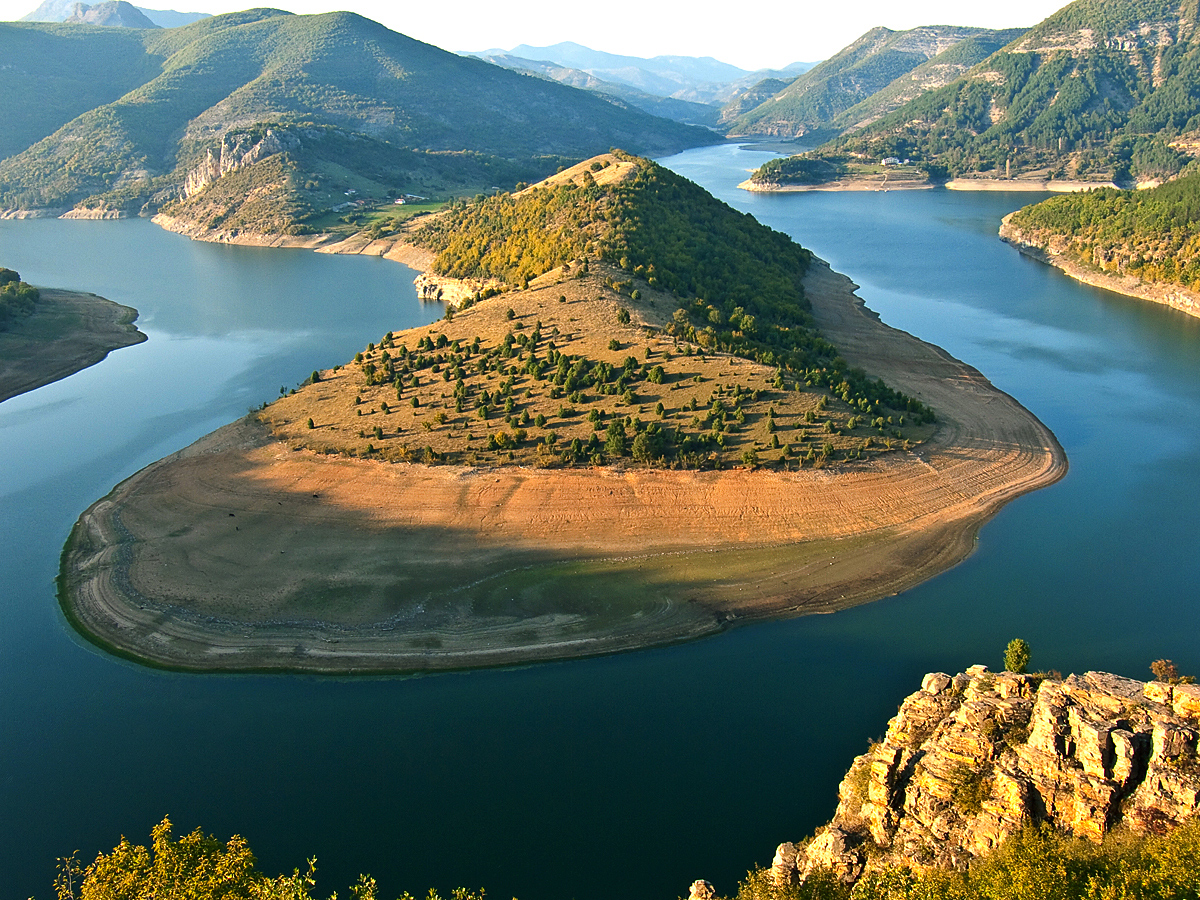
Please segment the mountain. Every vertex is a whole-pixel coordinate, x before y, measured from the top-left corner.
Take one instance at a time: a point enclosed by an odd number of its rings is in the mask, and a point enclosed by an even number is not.
[[[771,77],[763,79],[738,93],[721,107],[720,116],[720,123],[730,123],[780,93],[790,85],[794,79],[783,79]]]
[[[604,81],[636,89],[648,94],[703,103],[724,102],[723,94],[730,86],[747,78],[755,80],[764,77],[708,57],[663,56],[648,58],[618,55],[595,50],[570,41],[544,47],[521,45],[510,50],[489,50],[470,54],[482,57],[506,56],[546,63],[585,72]]]
[[[856,130],[872,123],[892,110],[921,95],[944,86],[954,80],[1001,48],[1016,40],[1026,33],[1027,29],[985,30],[960,41],[893,81],[889,85],[837,116],[832,123],[838,130]]]
[[[63,21],[68,24],[87,24],[114,27],[137,28],[155,28],[159,27],[139,10],[125,0],[108,0],[92,6],[82,3],[75,3],[70,16]]]
[[[377,170],[346,173],[377,181],[405,168],[414,153],[476,154],[513,177],[529,179],[618,143],[657,155],[714,141],[712,133],[623,108],[585,92],[442,51],[351,13],[302,16],[262,9],[207,18],[181,28],[142,31],[84,30],[65,25],[0,24],[0,53],[10,64],[0,71],[0,116],[13,127],[0,168],[0,207],[65,207],[80,203],[136,210],[149,200],[156,205],[183,194],[190,172],[222,150],[229,134],[262,135],[273,129],[299,140],[297,127],[312,125],[320,135],[330,128],[374,142],[361,161]],[[87,109],[71,91],[83,81],[80,70],[105,72],[117,89],[86,86],[90,100],[122,90]],[[456,184],[443,179],[444,190],[467,191],[497,184],[475,179],[489,164],[467,168],[471,176]],[[311,180],[301,168],[294,173],[300,186]]]
[[[34,11],[22,17],[19,21],[36,22],[63,22],[71,18],[75,11],[76,6],[83,5],[85,13],[88,9],[87,4],[79,4],[77,0],[45,0]],[[151,27],[156,26],[164,28],[180,27],[210,16],[210,14],[194,12],[190,13],[167,10],[157,10],[135,7],[137,11],[150,21],[151,25],[126,26],[130,27]],[[90,22],[90,24],[118,24],[106,22]],[[110,4],[99,4],[105,6]]]
[[[1119,181],[1172,177],[1189,158],[1190,135],[1200,131],[1200,37],[1195,0],[1075,0],[947,86],[911,100],[859,133],[829,145],[830,153],[910,157],[960,175],[1003,171],[1039,177],[1067,177],[1088,181]]]
[[[781,91],[739,117],[729,127],[729,133],[737,135],[767,135],[790,138],[827,127],[842,113],[886,87],[897,79],[962,41],[980,35],[985,29],[943,26],[928,26],[904,31],[894,31],[881,27],[874,28],[834,56],[800,75]]]
[[[506,54],[478,56],[486,61],[509,69],[533,73],[570,86],[595,92],[658,116],[679,122],[712,127],[718,123],[719,110],[711,105],[652,94],[627,85],[606,81],[585,71],[564,66],[551,62],[524,59]]]

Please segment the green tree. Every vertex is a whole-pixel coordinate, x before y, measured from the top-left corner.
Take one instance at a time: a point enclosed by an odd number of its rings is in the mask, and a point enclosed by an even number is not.
[[[1004,656],[1004,667],[1006,671],[1018,674],[1024,674],[1027,670],[1031,655],[1029,646],[1026,641],[1020,638],[1015,638],[1007,644]]]

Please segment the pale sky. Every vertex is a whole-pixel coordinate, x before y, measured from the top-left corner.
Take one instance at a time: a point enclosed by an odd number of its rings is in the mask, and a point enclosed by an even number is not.
[[[876,24],[902,30],[920,25],[947,24],[1002,28],[1033,25],[1065,4],[1065,0],[1008,0],[1004,3],[966,4],[959,0],[855,0],[761,0],[741,6],[719,5],[720,15],[705,15],[698,4],[649,0],[638,3],[588,0],[441,0],[419,3],[398,3],[381,0],[262,0],[247,2],[221,0],[131,0],[139,6],[217,13],[270,4],[296,13],[316,13],[348,8],[405,34],[452,51],[510,48],[522,43],[540,46],[571,40],[597,50],[643,57],[662,55],[710,56],[749,70],[780,67],[795,61],[814,61],[828,57]],[[33,10],[40,0],[0,0],[0,20],[14,20]]]

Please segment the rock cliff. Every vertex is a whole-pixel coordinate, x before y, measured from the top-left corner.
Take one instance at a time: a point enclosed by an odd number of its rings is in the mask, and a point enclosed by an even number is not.
[[[269,156],[298,149],[300,145],[300,139],[294,134],[267,128],[261,136],[242,131],[226,133],[216,151],[210,147],[200,162],[188,171],[183,188],[184,199],[194,197],[223,175],[248,166]]]
[[[833,820],[806,845],[781,844],[771,870],[777,883],[796,883],[819,869],[829,869],[850,883],[869,869],[899,863],[962,869],[1028,823],[1047,823],[1094,841],[1121,823],[1138,832],[1159,833],[1183,822],[1200,808],[1200,763],[1197,759],[1197,739],[1200,734],[1200,685],[1145,683],[1095,671],[1060,681],[1040,676],[990,672],[980,665],[956,676],[934,673],[924,677],[921,690],[906,698],[882,741],[855,760],[839,788],[839,804]]]

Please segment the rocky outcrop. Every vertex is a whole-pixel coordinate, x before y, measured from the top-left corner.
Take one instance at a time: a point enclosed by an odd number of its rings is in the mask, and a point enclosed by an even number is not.
[[[209,148],[201,162],[188,171],[183,187],[183,195],[186,200],[198,194],[224,174],[250,165],[262,159],[286,151],[293,151],[299,148],[300,140],[296,135],[268,127],[262,135],[245,132],[229,133],[224,136],[218,149]]]
[[[982,665],[955,676],[936,673],[925,676],[921,689],[905,700],[882,741],[856,759],[839,787],[839,804],[832,822],[805,846],[780,844],[771,869],[777,885],[795,883],[820,868],[852,883],[870,868],[899,863],[962,869],[1028,823],[1046,823],[1095,841],[1121,823],[1140,833],[1160,833],[1185,821],[1200,808],[1200,763],[1197,759],[1197,740],[1200,735],[1200,686],[1141,682],[1096,671],[1058,681],[1040,676],[990,672]]]

